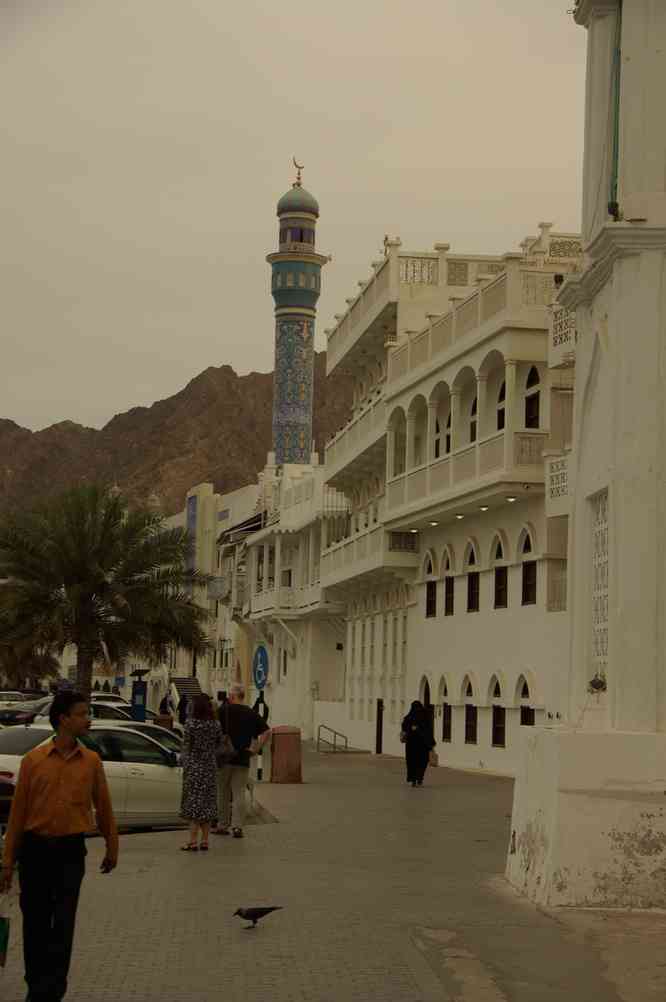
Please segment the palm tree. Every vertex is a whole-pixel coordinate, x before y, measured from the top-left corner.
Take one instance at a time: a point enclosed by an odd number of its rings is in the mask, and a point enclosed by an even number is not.
[[[34,682],[47,678],[55,678],[59,675],[60,664],[53,651],[49,649],[48,645],[20,644],[10,644],[0,643],[0,677],[10,688],[22,688],[30,679]]]
[[[142,657],[153,665],[165,660],[171,644],[202,654],[209,644],[203,628],[208,614],[195,600],[196,590],[206,586],[209,579],[191,568],[191,542],[186,529],[166,527],[162,516],[146,509],[130,509],[118,492],[97,486],[82,486],[71,490],[34,512],[6,515],[0,522],[0,644],[43,644],[62,653],[66,645],[73,645],[77,654],[77,688],[89,696],[94,662],[119,663],[131,655]]]

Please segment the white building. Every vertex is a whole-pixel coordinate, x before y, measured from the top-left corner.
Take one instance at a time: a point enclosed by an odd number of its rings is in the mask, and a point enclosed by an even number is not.
[[[553,510],[569,516],[569,603],[571,641],[566,664],[565,689],[568,699],[562,727],[536,730],[530,739],[517,778],[507,873],[512,882],[540,903],[645,907],[666,905],[666,821],[664,803],[664,763],[666,759],[666,622],[665,503],[666,411],[664,407],[664,347],[666,339],[666,124],[662,106],[666,83],[666,5],[660,0],[578,0],[574,19],[588,30],[583,220],[584,268],[565,283],[558,299],[576,317],[574,434],[571,453],[552,459],[561,496],[553,500]],[[566,312],[561,316],[564,336],[570,327]]]

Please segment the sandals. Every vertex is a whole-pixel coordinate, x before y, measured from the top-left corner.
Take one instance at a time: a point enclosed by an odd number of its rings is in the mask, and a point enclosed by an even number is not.
[[[199,847],[196,842],[194,843],[189,843],[181,847],[181,851],[188,852],[194,852],[198,851]]]
[[[202,851],[207,851],[209,850],[209,846],[207,841],[202,841],[199,846],[199,850]]]

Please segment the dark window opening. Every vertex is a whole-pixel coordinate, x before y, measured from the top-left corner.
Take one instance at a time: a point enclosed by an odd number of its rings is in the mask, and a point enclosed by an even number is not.
[[[467,576],[468,593],[467,600],[467,612],[478,612],[480,607],[479,604],[480,578],[479,572],[470,572]]]
[[[436,617],[437,607],[437,581],[428,581],[426,584],[426,618],[432,618]]]
[[[536,367],[532,366],[529,371],[526,383],[526,388],[530,389],[540,384],[540,379],[538,371]]]
[[[529,533],[527,533],[524,540],[523,544],[522,549],[523,554],[528,554],[532,552],[532,548],[531,539]]]
[[[498,680],[496,680],[493,690],[493,698],[501,698],[501,689],[500,684]]]
[[[525,561],[522,566],[522,605],[527,605],[536,604],[537,600],[537,565],[535,561]]]
[[[472,698],[473,696],[473,688],[471,683],[468,679],[467,684],[465,691],[465,697],[468,698]]]
[[[508,571],[507,567],[496,567],[495,571],[494,609],[504,609],[508,607]]]
[[[440,450],[441,446],[440,437],[441,437],[439,420],[436,418],[435,427],[434,457],[434,458],[439,460],[440,456]]]
[[[525,397],[525,427],[528,429],[538,429],[540,425],[540,395],[538,391]]]
[[[468,557],[468,566],[474,566],[476,563],[476,559],[475,552],[473,548],[471,548]]]
[[[477,438],[477,398],[475,397],[472,404],[470,415],[470,443],[474,443]]]
[[[521,691],[521,699],[529,699],[530,695],[529,685],[526,680],[523,680],[523,683]]]
[[[451,452],[451,415],[450,412],[447,419],[446,428],[446,434],[445,449],[447,455]]]
[[[505,429],[505,406],[506,386],[505,382],[502,382],[499,392],[497,410],[497,430],[499,431]]]
[[[492,711],[492,746],[502,748],[506,747],[506,711],[504,707],[500,706],[493,706]]]
[[[527,706],[521,706],[520,721],[521,726],[535,726],[535,713],[534,708]]]
[[[503,560],[504,556],[503,551],[503,546],[500,540],[497,544],[495,551],[495,560]]]
[[[444,616],[454,616],[454,583],[455,579],[450,576],[445,578],[445,601]]]
[[[442,708],[442,742],[452,742],[452,706],[444,701]]]
[[[478,718],[478,711],[476,706],[470,705],[465,705],[465,744],[477,744]]]

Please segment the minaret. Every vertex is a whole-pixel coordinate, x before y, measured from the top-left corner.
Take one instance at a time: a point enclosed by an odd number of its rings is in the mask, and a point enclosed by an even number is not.
[[[272,268],[272,293],[275,304],[275,352],[273,426],[273,446],[276,464],[308,464],[311,460],[313,395],[314,337],[316,308],[321,286],[321,270],[328,258],[315,252],[315,234],[319,208],[316,199],[302,187],[300,166],[294,161],[298,173],[292,188],[278,201],[277,212],[279,223],[279,250],[266,257]]]

